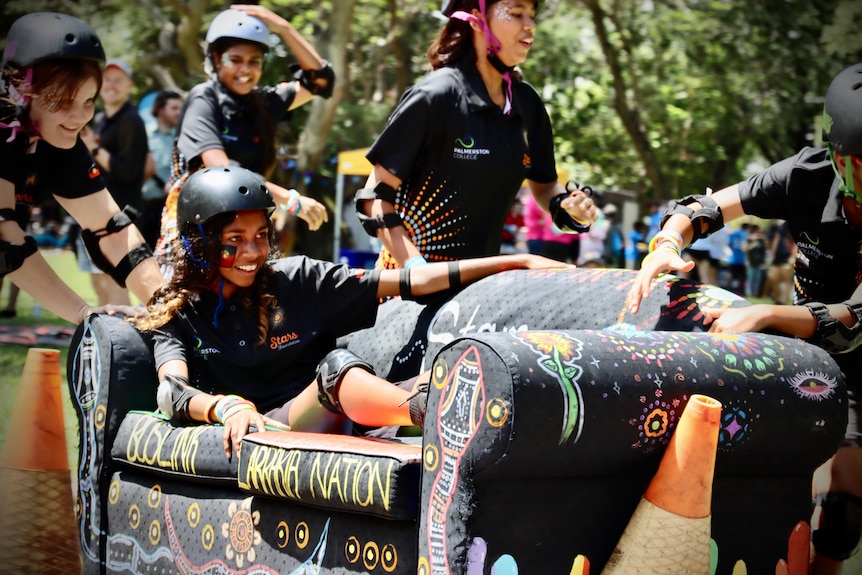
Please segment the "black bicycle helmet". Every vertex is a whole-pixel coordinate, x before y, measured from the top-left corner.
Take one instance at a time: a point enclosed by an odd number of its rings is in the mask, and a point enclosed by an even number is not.
[[[265,55],[269,50],[270,32],[263,21],[240,10],[230,9],[218,14],[211,23],[206,34],[207,52],[210,53],[212,44],[222,39],[235,39],[254,43],[260,46]]]
[[[50,12],[37,12],[24,15],[16,20],[8,31],[2,61],[2,69],[10,63],[22,68],[28,68],[42,60],[52,58],[65,58],[88,59],[100,62],[105,62],[105,54],[101,41],[91,26],[79,19],[66,14]]]
[[[191,175],[183,185],[179,194],[177,209],[177,222],[181,233],[185,235],[194,230],[199,230],[198,225],[204,225],[215,216],[223,213],[262,209],[270,216],[275,208],[275,203],[263,177],[256,173],[241,167],[228,166],[204,168]]]
[[[823,138],[830,143],[833,149],[842,156],[848,156],[853,155],[862,156],[862,62],[846,68],[833,79],[827,91],[823,115]]]

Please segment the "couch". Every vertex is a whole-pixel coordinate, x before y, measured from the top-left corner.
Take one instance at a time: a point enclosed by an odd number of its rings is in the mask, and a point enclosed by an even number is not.
[[[635,272],[602,268],[504,272],[472,284],[456,294],[422,304],[395,299],[382,304],[376,324],[339,342],[373,364],[377,373],[394,381],[431,369],[427,422],[421,435],[387,440],[370,437],[265,431],[245,436],[239,456],[229,461],[223,455],[221,428],[210,425],[175,427],[154,411],[157,381],[148,340],[119,317],[92,315],[75,332],[68,359],[69,386],[79,416],[78,523],[86,573],[268,573],[569,574],[578,555],[589,558],[592,573],[601,573],[658,466],[685,405],[694,393],[711,396],[723,405],[712,490],[711,553],[716,574],[730,574],[741,560],[752,574],[773,573],[794,527],[811,515],[810,474],[838,448],[847,422],[847,397],[840,371],[827,353],[803,341],[774,334],[714,335],[704,332],[702,307],[747,307],[748,302],[724,290],[669,275],[660,279],[636,317],[626,311],[625,297]],[[659,535],[645,542],[659,553],[674,553]]]

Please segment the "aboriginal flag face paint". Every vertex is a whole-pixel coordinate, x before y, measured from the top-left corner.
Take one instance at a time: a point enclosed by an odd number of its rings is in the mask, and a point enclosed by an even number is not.
[[[222,244],[220,250],[220,256],[219,267],[226,268],[233,267],[235,260],[237,251],[237,247],[234,245],[230,245]]]

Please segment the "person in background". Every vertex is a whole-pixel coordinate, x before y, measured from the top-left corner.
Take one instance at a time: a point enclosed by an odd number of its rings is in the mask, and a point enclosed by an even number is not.
[[[182,108],[173,152],[174,158],[171,185],[161,223],[161,235],[156,253],[167,275],[171,266],[174,241],[178,236],[176,222],[176,202],[181,184],[191,174],[204,167],[239,165],[270,178],[277,166],[275,132],[275,125],[280,120],[289,118],[291,111],[311,101],[315,95],[328,99],[333,93],[335,78],[330,63],[320,57],[314,49],[287,20],[261,5],[234,5],[215,16],[206,34],[205,70],[210,79],[192,88]],[[305,221],[311,230],[318,230],[329,218],[325,206],[317,200],[269,182],[278,209]],[[275,86],[259,86],[265,64],[270,60],[270,33],[277,34],[298,61],[291,69],[293,80],[281,82]]]
[[[671,204],[664,216],[663,225],[628,295],[629,310],[635,314],[658,274],[692,268],[679,256],[688,241],[715,233],[725,224],[745,216],[782,220],[788,237],[796,246],[794,305],[762,304],[730,309],[701,308],[710,333],[742,333],[768,330],[805,339],[829,352],[842,371],[847,390],[848,422],[844,440],[833,457],[816,471],[813,478],[814,510],[811,520],[812,559],[810,571],[811,575],[834,575],[841,572],[843,562],[856,552],[862,533],[862,89],[862,62],[848,67],[835,76],[827,90],[823,112],[823,140],[829,144],[821,148],[805,148],[744,181],[709,195],[689,196]]]
[[[106,63],[100,95],[104,110],[96,114],[91,124],[81,132],[81,139],[89,149],[103,176],[108,189],[118,205],[132,207],[139,215],[142,208],[142,190],[148,151],[147,136],[143,121],[129,98],[134,87],[131,68],[123,59],[113,58]],[[90,274],[99,304],[129,305],[130,301],[127,290],[93,264],[92,258],[79,236],[77,247],[79,269]]]
[[[160,233],[160,222],[166,196],[170,188],[169,183],[172,166],[172,152],[176,126],[178,122],[183,100],[182,96],[176,91],[165,89],[157,94],[152,107],[153,122],[146,128],[152,166],[152,176],[144,182],[142,193],[143,208],[136,222],[138,226],[151,248],[155,249]]]
[[[786,305],[791,304],[791,294],[793,290],[793,278],[794,274],[793,261],[795,257],[795,243],[788,233],[786,221],[777,221],[772,224],[768,230],[767,236],[768,250],[768,266],[765,280],[764,295],[772,299],[775,304]]]
[[[79,19],[61,13],[36,12],[17,18],[8,31],[0,67],[4,91],[0,102],[0,273],[37,301],[41,306],[69,322],[77,324],[94,312],[137,314],[134,308],[108,306],[93,307],[62,280],[41,255],[34,240],[16,220],[16,210],[42,204],[52,197],[81,227],[85,242],[98,265],[119,284],[126,285],[141,301],[147,301],[164,280],[148,247],[126,211],[122,211],[107,189],[100,169],[79,135],[92,118],[102,79],[102,64],[106,58],[101,43],[93,28]]]
[[[608,228],[604,243],[603,258],[602,258],[605,265],[612,268],[625,268],[625,241],[618,215],[618,208],[613,204],[609,203],[604,206],[602,210],[608,222]]]
[[[539,206],[532,194],[528,193],[525,196],[524,218],[525,236],[529,253],[540,255],[563,262],[577,263],[577,252],[572,260],[572,253],[579,251],[579,239],[578,234],[567,234],[556,228],[550,215]],[[578,246],[572,247],[572,242],[578,242]]]
[[[744,298],[746,293],[747,266],[746,249],[748,233],[748,224],[744,223],[741,226],[735,229],[729,234],[728,243],[730,250],[728,261],[728,267],[730,283],[729,286],[730,290]]]
[[[300,256],[277,259],[273,247],[275,201],[262,176],[238,166],[201,169],[190,176],[181,189],[177,209],[181,233],[176,270],[169,283],[155,294],[148,307],[150,313],[134,322],[139,329],[153,333],[153,352],[160,382],[157,396],[158,408],[177,424],[196,422],[223,423],[224,453],[229,460],[239,447],[242,437],[254,429],[274,428],[316,432],[348,433],[353,421],[365,426],[390,426],[393,436],[397,426],[423,425],[429,373],[395,385],[375,375],[372,366],[345,349],[336,348],[337,337],[374,324],[380,298],[399,296],[408,299],[454,289],[506,269],[543,269],[561,266],[558,262],[526,253],[436,264],[409,270],[366,270]]]
[[[626,256],[626,269],[639,269],[642,261],[648,252],[648,239],[647,241],[648,225],[643,221],[635,221],[632,228],[629,233],[628,239],[625,250]]]
[[[517,253],[520,249],[518,245],[524,226],[524,204],[518,196],[513,200],[509,214],[504,223],[501,240],[500,253],[505,255]]]
[[[765,275],[766,253],[766,239],[759,225],[757,224],[750,224],[745,248],[747,268],[746,295],[748,297],[761,298],[763,291],[763,283]]]
[[[405,92],[385,127],[366,155],[374,169],[355,199],[356,212],[368,234],[379,239],[383,246],[376,268],[411,267],[433,261],[450,261],[499,253],[502,228],[510,206],[525,179],[538,205],[550,214],[558,229],[567,233],[586,232],[599,215],[588,188],[572,181],[565,188],[557,180],[551,122],[539,95],[514,68],[525,61],[535,39],[537,6],[533,0],[450,0],[441,11],[449,20],[426,53],[432,72]]]

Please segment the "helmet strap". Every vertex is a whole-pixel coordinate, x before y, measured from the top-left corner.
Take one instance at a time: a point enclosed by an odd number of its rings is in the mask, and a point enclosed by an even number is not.
[[[492,32],[487,22],[486,9],[486,0],[479,0],[479,7],[481,18],[478,18],[472,14],[465,11],[456,11],[450,17],[468,22],[474,22],[481,28],[487,44],[487,57],[490,64],[502,75],[506,90],[507,101],[503,112],[507,115],[511,112],[512,100],[512,87],[511,72],[514,67],[505,65],[497,55],[501,48],[500,42]]]
[[[843,195],[853,200],[859,204],[862,204],[862,193],[855,189],[853,174],[853,163],[851,158],[844,156],[844,161],[845,173],[843,179],[836,163],[834,150],[830,143],[829,148],[831,165],[836,176],[842,183],[839,188]]]

